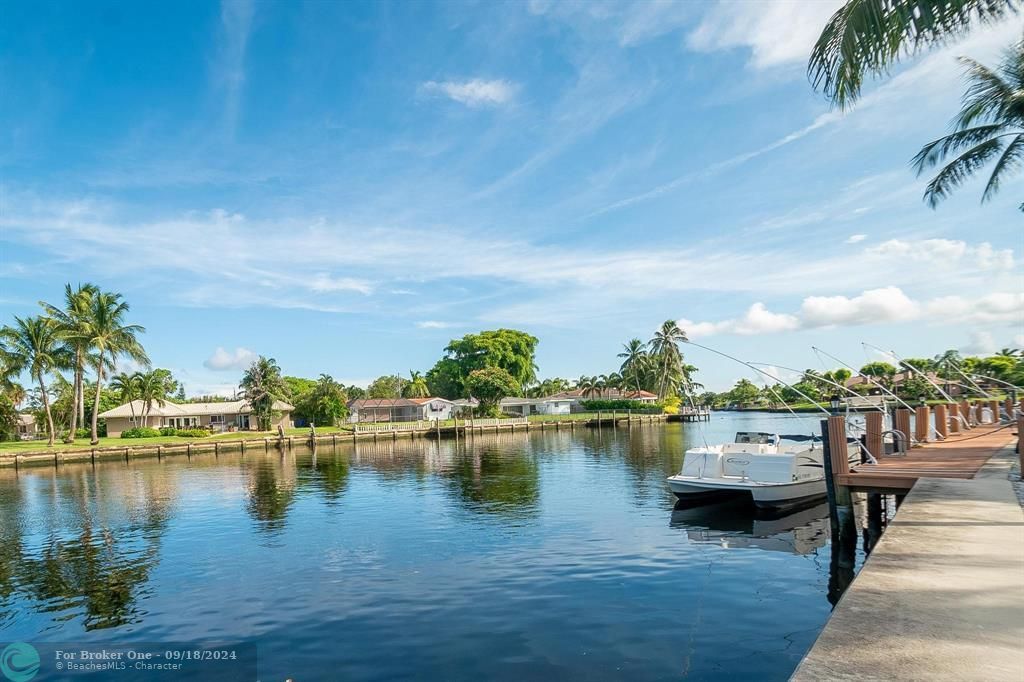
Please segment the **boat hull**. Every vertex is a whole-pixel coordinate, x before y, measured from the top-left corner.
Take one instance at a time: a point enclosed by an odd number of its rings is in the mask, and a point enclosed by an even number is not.
[[[703,479],[681,476],[673,476],[668,479],[668,484],[673,493],[681,500],[691,501],[720,499],[727,496],[746,495],[758,508],[777,509],[800,505],[827,496],[824,478],[789,483],[769,484],[758,484],[747,481],[732,481],[725,479]]]

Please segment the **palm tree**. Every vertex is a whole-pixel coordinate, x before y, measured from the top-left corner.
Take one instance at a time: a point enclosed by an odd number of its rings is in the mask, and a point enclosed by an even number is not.
[[[849,0],[831,18],[824,28],[813,49],[808,63],[808,75],[815,89],[822,88],[826,96],[841,108],[847,108],[859,97],[865,74],[877,76],[885,74],[901,56],[908,55],[965,33],[976,23],[991,23],[1016,14],[1019,0]]]
[[[136,373],[130,374],[123,372],[114,375],[110,377],[109,386],[117,395],[119,400],[129,404],[132,415],[132,425],[138,427],[138,421],[135,411],[134,401],[138,399],[140,394],[139,383],[140,373]]]
[[[122,355],[148,366],[149,361],[137,337],[146,330],[141,326],[125,324],[124,319],[130,308],[120,295],[112,292],[97,292],[92,298],[85,327],[89,345],[96,353],[94,368],[96,372],[96,383],[91,423],[91,444],[98,444],[98,417],[104,373],[107,363],[114,361]]]
[[[649,344],[651,353],[654,357],[658,372],[658,395],[662,400],[667,395],[667,391],[678,386],[682,357],[678,344],[687,341],[686,334],[674,320],[666,320],[655,334]]]
[[[280,368],[274,359],[261,356],[244,372],[241,384],[253,415],[257,420],[259,430],[264,431],[270,430],[271,419],[274,411],[273,404],[279,400],[285,400],[288,395],[288,389],[282,377]]]
[[[641,389],[641,380],[645,372],[649,357],[646,344],[638,338],[633,338],[623,346],[623,351],[616,356],[623,359],[620,369],[622,376],[632,384],[639,393]]]
[[[1022,353],[1021,349],[1007,348],[1003,348],[995,354],[996,356],[1007,357],[1015,359],[1020,358]]]
[[[66,443],[73,443],[79,423],[84,423],[84,388],[83,383],[86,364],[89,356],[89,342],[87,322],[92,299],[99,291],[98,287],[88,283],[73,289],[70,284],[66,284],[64,295],[64,307],[58,307],[41,301],[40,304],[51,318],[55,321],[66,344],[74,353],[73,368],[73,397],[68,432],[65,438]]]
[[[48,446],[53,446],[55,437],[55,428],[45,381],[46,375],[72,364],[72,353],[62,342],[59,327],[48,318],[38,316],[23,318],[15,317],[15,326],[0,328],[0,338],[4,345],[4,354],[14,368],[20,371],[27,371],[38,384],[48,423]]]
[[[142,427],[148,426],[148,418],[154,403],[162,407],[166,403],[168,398],[176,387],[176,383],[173,379],[170,372],[165,369],[160,368],[144,373],[136,373],[138,392],[138,397],[142,402]]]
[[[993,70],[971,59],[961,58],[961,62],[967,65],[967,80],[969,84],[962,108],[953,123],[954,132],[925,145],[912,160],[919,176],[926,170],[944,162],[950,156],[957,155],[936,174],[926,187],[924,199],[933,208],[990,161],[996,160],[982,195],[982,203],[995,195],[1004,181],[1024,163],[1024,39],[1006,52],[998,69]]]
[[[422,373],[410,370],[410,381],[403,388],[403,396],[409,398],[424,398],[430,396],[430,391],[426,381]]]
[[[601,387],[598,377],[595,377],[583,375],[577,381],[577,387],[581,392],[582,397],[587,398],[595,395],[600,395]]]

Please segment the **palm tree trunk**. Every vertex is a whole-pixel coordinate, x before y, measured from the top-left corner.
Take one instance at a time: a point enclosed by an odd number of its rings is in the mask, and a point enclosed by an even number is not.
[[[98,415],[101,396],[102,379],[103,355],[102,350],[98,360],[97,367],[96,386],[91,423],[91,438],[90,443],[94,445],[98,444]]]
[[[55,441],[54,428],[54,424],[48,397],[43,379],[42,373],[38,373],[37,378],[47,419],[48,427],[48,447],[52,447]]]
[[[73,384],[73,399],[69,421],[70,422],[69,431],[64,440],[65,443],[73,443],[78,425],[78,408],[80,400],[80,394],[82,389],[81,382],[81,349],[76,349],[75,356],[75,366]]]

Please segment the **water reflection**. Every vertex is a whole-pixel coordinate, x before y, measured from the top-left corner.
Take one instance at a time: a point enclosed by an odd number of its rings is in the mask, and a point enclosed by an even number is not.
[[[461,453],[444,473],[449,488],[455,492],[458,500],[468,510],[519,518],[536,514],[539,495],[539,469],[535,455],[527,450],[512,456],[492,446]]]
[[[671,515],[671,527],[685,530],[691,542],[715,544],[725,548],[752,548],[803,555],[811,553],[827,544],[830,536],[827,502],[780,514],[767,515],[757,512],[746,500],[732,500],[724,502],[688,508],[684,505],[677,505]]]
[[[247,510],[262,530],[271,532],[280,531],[284,526],[287,514],[295,499],[296,470],[288,456],[283,453],[277,456],[269,456],[257,459],[248,470],[249,477]]]

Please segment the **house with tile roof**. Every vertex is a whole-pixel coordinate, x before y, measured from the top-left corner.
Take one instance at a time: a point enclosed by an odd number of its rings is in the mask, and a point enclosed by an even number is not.
[[[248,401],[244,400],[217,402],[178,403],[167,402],[153,404],[143,424],[144,401],[135,400],[99,414],[99,418],[105,419],[108,437],[118,437],[123,431],[144,425],[155,428],[167,427],[180,428],[203,428],[216,432],[258,430],[256,418],[251,418],[251,408]],[[293,406],[282,401],[275,401],[273,405],[274,414],[271,421],[271,430],[276,430],[280,426],[287,429],[292,427],[291,416]]]

